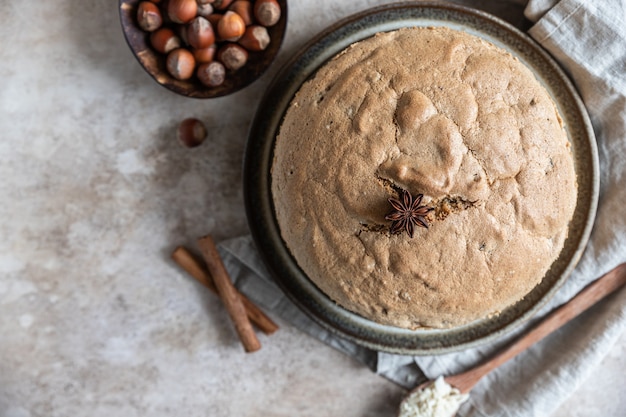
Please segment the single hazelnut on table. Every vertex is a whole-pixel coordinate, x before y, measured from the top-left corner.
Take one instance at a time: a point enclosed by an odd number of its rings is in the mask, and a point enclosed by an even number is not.
[[[230,5],[229,10],[234,12],[238,14],[243,20],[246,26],[252,25],[253,21],[253,16],[252,5],[251,1],[247,0],[236,0]]]
[[[137,22],[140,28],[147,32],[151,32],[157,29],[162,25],[163,21],[161,13],[158,7],[154,3],[147,1],[143,1],[138,5],[137,12]]]
[[[208,47],[200,49],[192,49],[191,51],[194,56],[196,63],[208,63],[213,61],[217,50],[217,44],[213,44]]]
[[[222,18],[218,20],[217,26],[217,30],[220,40],[229,41],[237,41],[245,33],[246,27],[244,20],[236,13],[232,11],[227,11]]]
[[[190,148],[200,146],[207,136],[207,130],[204,124],[199,120],[195,118],[187,118],[179,124],[177,132],[177,138],[183,145]]]
[[[226,75],[226,70],[223,64],[217,61],[214,61],[209,63],[204,63],[198,66],[197,72],[197,76],[201,83],[208,87],[216,87],[224,83]]]
[[[186,39],[190,46],[197,49],[206,48],[215,43],[215,36],[211,23],[205,18],[197,15],[187,26],[187,34]]]
[[[248,50],[251,51],[261,51],[266,49],[270,42],[270,37],[267,28],[263,26],[257,25],[250,25],[246,30],[243,36],[239,39],[238,43]]]
[[[166,66],[169,73],[175,78],[179,80],[185,80],[192,77],[195,67],[195,59],[192,53],[186,49],[182,48],[178,48],[169,53],[166,60]]]
[[[281,14],[281,10],[280,6],[276,0],[256,0],[254,4],[254,16],[259,24],[267,27],[275,25],[279,21]]]
[[[175,49],[179,48],[181,44],[180,38],[176,35],[172,29],[165,27],[163,27],[151,33],[150,38],[150,42],[153,48],[159,53],[166,54],[170,52]]]
[[[233,1],[234,0],[214,0],[213,3],[214,8],[218,9],[219,10],[224,10],[228,8]]]
[[[169,0],[167,7],[167,13],[169,17],[173,22],[178,23],[187,23],[193,19],[197,14],[197,5],[196,0]]]
[[[245,65],[248,59],[248,52],[241,46],[237,44],[232,43],[228,43],[220,48],[218,51],[217,59],[228,69],[233,71],[237,70]]]

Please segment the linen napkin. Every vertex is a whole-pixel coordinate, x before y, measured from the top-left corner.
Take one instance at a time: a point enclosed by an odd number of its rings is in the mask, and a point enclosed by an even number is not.
[[[626,260],[626,188],[622,185],[626,179],[626,4],[619,0],[592,2],[581,0],[530,0],[525,9],[525,16],[534,23],[527,33],[558,60],[574,81],[589,112],[598,142],[601,176],[600,194],[597,217],[588,246],[572,276],[534,320],[498,342],[446,355],[413,357],[376,352],[335,336],[315,323],[290,302],[272,280],[258,256],[251,238],[246,236],[222,242],[219,247],[226,266],[238,288],[256,303],[282,317],[298,328],[362,362],[375,372],[409,389],[428,378],[458,373],[480,362],[547,313],[568,300],[590,282]],[[480,382],[459,412],[460,416],[496,416],[537,417],[550,415],[585,378],[609,351],[626,327],[626,291],[621,291],[490,374]]]

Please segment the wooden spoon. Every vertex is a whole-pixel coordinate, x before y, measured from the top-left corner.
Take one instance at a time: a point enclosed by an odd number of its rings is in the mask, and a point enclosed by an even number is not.
[[[538,323],[528,332],[524,334],[490,359],[474,368],[460,374],[444,377],[445,382],[463,393],[468,393],[485,375],[561,327],[605,297],[618,289],[626,283],[626,263],[623,263],[583,289],[569,301],[551,313]],[[411,391],[403,401],[407,401],[412,393],[429,385],[433,382],[429,381],[420,385]]]

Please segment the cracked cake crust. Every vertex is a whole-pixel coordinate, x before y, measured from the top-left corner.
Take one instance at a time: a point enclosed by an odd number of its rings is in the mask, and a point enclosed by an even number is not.
[[[507,52],[479,38],[447,28],[412,28],[382,33],[352,45],[321,67],[300,89],[289,106],[276,140],[272,170],[272,196],[282,237],[300,267],[319,288],[341,306],[374,321],[404,328],[458,326],[499,312],[518,301],[536,286],[562,249],[576,202],[576,182],[573,161],[565,132],[553,101],[528,68]],[[389,234],[388,197],[397,197],[400,189],[424,194],[423,204],[436,208],[427,216],[431,228],[416,230],[414,238]]]

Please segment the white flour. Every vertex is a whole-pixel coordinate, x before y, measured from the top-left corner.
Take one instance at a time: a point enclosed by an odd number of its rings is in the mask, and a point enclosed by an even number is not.
[[[461,404],[469,398],[469,394],[461,394],[459,390],[452,387],[444,381],[443,377],[440,376],[431,384],[424,388],[413,393],[406,399],[401,404],[399,417],[451,417],[455,415]]]

